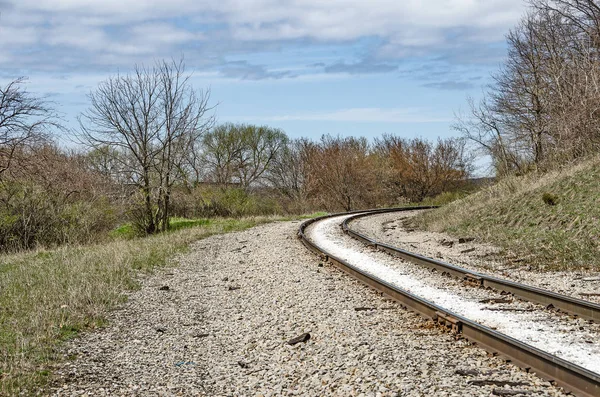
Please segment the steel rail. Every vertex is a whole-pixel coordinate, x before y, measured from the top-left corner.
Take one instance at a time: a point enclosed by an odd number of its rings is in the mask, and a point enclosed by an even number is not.
[[[591,371],[534,347],[454,313],[387,282],[364,271],[320,248],[317,243],[310,240],[306,234],[307,227],[319,221],[343,214],[334,214],[308,220],[300,225],[298,236],[307,248],[321,256],[358,280],[398,301],[401,305],[450,328],[472,342],[477,343],[488,351],[499,354],[520,367],[533,372],[541,377],[551,381],[578,396],[585,397],[600,397],[600,375]],[[406,209],[382,210],[370,211],[369,214],[397,211],[409,211],[417,208],[404,208]]]
[[[470,270],[446,262],[423,256],[379,241],[350,228],[350,223],[360,218],[378,214],[380,212],[364,212],[346,219],[342,225],[344,232],[356,239],[376,248],[415,264],[424,266],[445,272],[459,278],[468,280],[493,289],[510,293],[522,299],[547,306],[551,305],[556,308],[573,315],[600,323],[600,305],[592,302],[560,294],[547,290],[495,277],[482,273]],[[405,209],[392,209],[385,212],[406,211]]]

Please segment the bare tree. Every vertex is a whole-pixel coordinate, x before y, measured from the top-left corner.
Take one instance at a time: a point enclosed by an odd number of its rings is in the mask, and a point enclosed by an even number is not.
[[[214,182],[221,184],[236,184],[248,190],[263,178],[278,154],[285,146],[288,140],[287,135],[282,131],[272,127],[230,123],[218,126],[208,133],[204,138],[203,148],[206,163],[210,165],[211,170],[209,172]]]
[[[307,195],[310,176],[308,170],[309,161],[314,144],[306,139],[296,139],[289,142],[277,153],[267,174],[267,178],[270,184],[274,187],[284,196],[298,202],[302,202],[307,199]]]
[[[375,197],[377,190],[376,182],[372,176],[371,172],[373,168],[371,164],[370,146],[366,139],[350,137],[344,138],[325,135],[315,147],[309,158],[309,169],[310,177],[309,194],[319,200],[324,207],[331,210],[342,209],[348,211],[363,207],[372,207],[376,202]]]
[[[236,171],[236,160],[240,155],[243,150],[243,143],[236,125],[228,123],[215,127],[204,136],[201,148],[202,152],[202,162],[206,164],[208,177],[212,182],[222,185],[234,183],[234,175]]]
[[[521,21],[507,36],[508,48],[507,60],[498,73],[494,75],[494,82],[489,88],[480,104],[471,103],[470,116],[458,118],[455,128],[491,155],[499,175],[516,172],[521,173],[534,169],[547,169],[600,150],[600,7],[595,0],[530,0],[531,8]]]
[[[101,83],[97,89],[89,95],[91,107],[79,116],[81,142],[93,148],[110,147],[114,149],[111,153],[119,153],[113,160],[118,161],[131,183],[139,189],[142,205],[139,209],[141,215],[137,219],[140,228],[149,233],[166,230],[169,226],[169,204],[171,189],[184,158],[193,145],[212,123],[213,118],[207,114],[210,110],[208,105],[209,93],[192,89],[182,61],[161,61],[151,68],[136,66],[132,74],[114,76]]]
[[[256,182],[260,180],[270,167],[277,154],[284,148],[288,140],[286,134],[281,130],[265,126],[244,125],[240,126],[242,145],[243,150],[238,153],[236,164],[236,175],[241,184],[245,189],[249,189]]]
[[[451,127],[463,136],[477,145],[478,150],[492,159],[493,166],[497,174],[502,176],[522,171],[525,167],[513,146],[513,141],[505,129],[501,119],[494,111],[489,102],[489,99],[485,97],[477,104],[472,98],[468,98],[470,110],[467,115],[460,114],[456,115],[456,121]]]
[[[548,82],[545,66],[547,57],[541,44],[545,36],[543,26],[547,21],[538,15],[528,15],[523,19],[518,27],[510,32],[507,37],[509,48],[508,58],[504,66],[495,77],[496,89],[492,94],[495,110],[504,126],[520,145],[522,155],[529,162],[540,164],[545,160],[547,143],[549,139],[548,120],[549,107]]]
[[[208,131],[214,123],[214,117],[205,117],[207,112],[210,108],[208,103],[211,92],[199,92],[191,88],[189,81],[190,76],[185,74],[185,67],[182,59],[179,63],[162,61],[159,65],[158,70],[162,90],[161,105],[164,121],[164,125],[158,137],[160,149],[159,156],[156,167],[160,181],[159,203],[162,231],[167,230],[169,223],[169,209],[173,185],[182,174],[186,161],[204,133]]]
[[[57,115],[45,101],[29,93],[24,86],[27,78],[21,77],[12,81],[5,86],[0,88],[0,182],[5,173],[9,170],[14,162],[15,156],[28,145],[45,141],[48,137],[52,128],[60,128]]]
[[[387,172],[383,174],[382,184],[388,188],[388,194],[392,194],[392,200],[403,198],[412,202],[419,202],[426,198],[454,189],[461,185],[469,175],[471,167],[471,158],[467,153],[464,139],[451,138],[441,139],[434,143],[418,138],[410,140],[387,134],[375,141],[375,153],[382,159]]]

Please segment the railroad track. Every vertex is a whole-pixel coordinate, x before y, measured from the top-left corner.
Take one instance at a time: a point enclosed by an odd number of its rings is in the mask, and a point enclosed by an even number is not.
[[[589,320],[600,321],[600,305],[513,282],[477,273],[443,262],[421,256],[374,240],[365,235],[352,230],[349,224],[357,218],[387,212],[432,208],[430,207],[385,210],[361,211],[350,214],[338,214],[312,219],[302,224],[299,231],[299,236],[307,247],[327,260],[361,281],[398,301],[404,306],[447,327],[471,341],[491,352],[499,354],[520,367],[530,370],[542,377],[553,382],[576,395],[585,397],[600,396],[600,374],[585,367],[574,363],[483,324],[425,299],[401,287],[385,275],[386,271],[377,273],[369,269],[370,264],[357,264],[356,258],[351,259],[343,258],[341,254],[336,254],[331,245],[312,240],[307,232],[333,222],[342,223],[343,231],[373,248],[386,252],[417,265],[435,269],[466,280],[471,284],[509,292],[522,299],[545,305],[551,305],[564,311]]]

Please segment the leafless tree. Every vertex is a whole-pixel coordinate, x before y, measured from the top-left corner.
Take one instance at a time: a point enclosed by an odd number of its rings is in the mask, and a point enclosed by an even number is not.
[[[386,134],[375,140],[374,154],[381,159],[387,171],[382,174],[381,184],[385,186],[392,202],[397,202],[400,198],[413,202],[419,202],[427,197],[431,197],[446,191],[455,189],[463,183],[470,174],[472,159],[467,152],[464,139],[453,138],[441,139],[434,143],[420,138],[406,139],[394,135]]]
[[[236,125],[229,123],[215,127],[204,136],[201,148],[202,152],[202,163],[206,164],[208,177],[213,182],[217,184],[224,185],[234,183],[234,175],[236,171],[236,160],[240,155],[243,150],[243,143]]]
[[[507,36],[509,50],[507,60],[499,72],[494,75],[494,82],[489,88],[480,104],[471,104],[470,115],[459,117],[454,127],[492,156],[499,175],[516,172],[521,173],[533,169],[547,169],[600,150],[600,8],[595,0],[530,0],[531,8],[521,21]]]
[[[159,221],[165,231],[169,223],[169,208],[173,185],[182,174],[186,160],[197,145],[202,135],[208,131],[214,123],[214,116],[206,117],[206,113],[210,110],[209,102],[210,92],[199,92],[191,88],[189,80],[190,76],[185,74],[185,67],[182,59],[179,63],[162,61],[157,67],[161,85],[161,107],[164,124],[158,139],[160,150],[156,168],[160,181],[159,208],[162,208]]]
[[[142,204],[138,220],[142,229],[147,233],[167,230],[169,226],[169,204],[171,189],[188,151],[213,122],[208,104],[209,93],[193,89],[185,72],[183,61],[160,61],[152,67],[136,66],[131,74],[114,76],[101,83],[97,89],[89,95],[91,107],[79,116],[81,142],[96,149],[108,146],[115,150],[107,152],[119,154],[113,158],[140,192]]]
[[[204,144],[202,148],[205,157],[205,162],[210,165],[209,175],[211,175],[214,182],[221,184],[237,184],[246,190],[250,189],[263,178],[278,154],[285,146],[288,139],[285,133],[279,129],[262,126],[230,123],[218,126],[204,136]]]
[[[310,156],[315,144],[304,138],[290,141],[277,153],[267,174],[267,178],[270,184],[274,187],[285,197],[298,202],[304,202],[307,198],[308,188],[310,176],[309,171]]]
[[[310,157],[308,166],[310,175],[309,194],[319,201],[321,205],[330,210],[342,209],[348,211],[363,207],[371,207],[376,203],[375,196],[378,191],[375,180],[372,176],[373,167],[371,163],[370,148],[368,141],[364,138],[349,137],[345,138],[325,135],[315,147]]]
[[[51,109],[48,103],[28,92],[25,87],[26,78],[22,77],[9,82],[6,86],[0,87],[0,181],[13,164],[16,156],[29,145],[46,141],[53,128],[60,128],[59,120],[56,113]]]

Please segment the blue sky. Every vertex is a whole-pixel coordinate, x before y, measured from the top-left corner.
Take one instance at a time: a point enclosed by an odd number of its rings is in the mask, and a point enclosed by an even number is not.
[[[76,115],[88,106],[86,95],[108,76],[117,72],[126,73],[135,64],[150,64],[156,59],[185,56],[187,70],[193,73],[193,83],[197,89],[210,89],[218,122],[245,122],[281,127],[291,136],[318,139],[323,133],[374,137],[386,132],[408,137],[420,136],[431,139],[453,135],[450,127],[454,113],[466,108],[466,95],[478,97],[492,72],[498,68],[505,54],[504,36],[526,10],[522,0],[328,0],[212,0],[0,0],[0,79],[4,81],[22,75],[29,76],[29,90],[49,97],[65,115],[66,122],[74,128]]]

